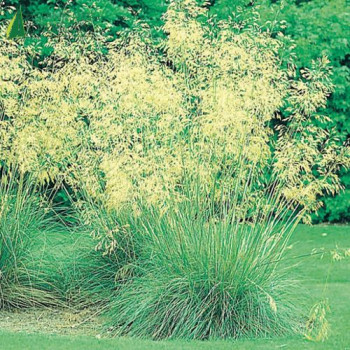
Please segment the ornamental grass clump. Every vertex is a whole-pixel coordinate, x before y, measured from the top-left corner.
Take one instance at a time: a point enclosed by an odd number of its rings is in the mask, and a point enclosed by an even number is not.
[[[165,16],[164,37],[159,47],[154,44],[147,28],[141,28],[110,42],[96,32],[71,41],[69,32],[57,36],[47,33],[47,45],[53,48],[53,54],[40,63],[40,69],[30,64],[37,59],[33,48],[1,39],[0,44],[0,91],[2,118],[0,122],[0,158],[4,164],[18,163],[22,173],[31,173],[40,183],[68,184],[72,190],[74,202],[84,228],[96,239],[96,249],[108,259],[109,268],[115,265],[115,278],[110,285],[117,293],[110,313],[115,332],[156,338],[179,337],[202,339],[279,333],[296,328],[283,274],[278,266],[289,237],[300,220],[308,220],[308,213],[319,208],[318,196],[326,192],[335,193],[341,189],[337,173],[340,167],[349,165],[349,148],[339,146],[332,132],[323,127],[327,117],[317,112],[325,106],[332,89],[327,58],[321,58],[297,74],[289,49],[280,34],[275,37],[261,31],[254,21],[251,25],[209,18],[205,7],[198,6],[194,0],[171,1]]]
[[[50,222],[44,209],[40,202],[35,186],[31,183],[31,179],[20,175],[15,167],[10,170],[2,168],[0,173],[1,177],[0,184],[0,308],[25,307],[53,304],[54,299],[42,286],[46,284],[42,279],[42,274],[38,274],[38,266],[41,261],[33,261],[33,249],[35,249],[38,241],[37,233],[44,228],[48,229]]]
[[[141,208],[141,215],[131,220],[130,225],[134,232],[138,255],[133,271],[133,275],[129,280],[118,285],[121,289],[112,302],[109,314],[114,333],[118,335],[129,335],[156,339],[173,338],[199,339],[236,338],[244,336],[262,336],[298,332],[301,328],[300,310],[295,306],[300,300],[291,298],[295,285],[291,276],[287,277],[288,271],[279,266],[289,238],[300,219],[300,215],[293,215],[289,210],[292,203],[273,196],[269,201],[269,209],[262,200],[255,208],[256,220],[247,220],[244,212],[230,209],[224,202],[218,209],[206,192],[201,190],[199,181],[197,186],[187,195],[190,200],[180,203],[173,203],[165,214],[153,207]],[[232,193],[230,197],[235,201],[245,204],[247,190],[243,195],[243,201]]]

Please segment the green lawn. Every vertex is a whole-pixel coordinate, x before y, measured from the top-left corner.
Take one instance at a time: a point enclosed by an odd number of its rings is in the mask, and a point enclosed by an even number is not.
[[[36,333],[35,327],[30,334],[22,332],[14,332],[0,328],[0,350],[11,350],[34,349],[42,350],[77,349],[86,350],[91,349],[95,350],[102,349],[130,349],[134,350],[159,349],[169,350],[174,349],[216,349],[220,350],[249,349],[290,349],[294,350],[311,349],[350,350],[350,257],[340,261],[332,261],[328,255],[321,259],[320,255],[310,257],[296,258],[291,257],[310,254],[314,248],[329,250],[336,247],[350,248],[350,226],[318,226],[312,227],[300,226],[292,240],[290,250],[290,259],[285,261],[286,264],[297,264],[295,270],[302,280],[300,290],[295,292],[307,295],[305,308],[309,308],[313,303],[324,297],[328,298],[331,310],[329,317],[331,331],[329,339],[323,343],[316,343],[305,340],[301,336],[267,339],[259,339],[251,340],[203,342],[169,341],[155,342],[143,340],[121,338],[115,339],[104,338],[100,339],[90,336],[73,336]],[[328,275],[328,284],[325,283]]]

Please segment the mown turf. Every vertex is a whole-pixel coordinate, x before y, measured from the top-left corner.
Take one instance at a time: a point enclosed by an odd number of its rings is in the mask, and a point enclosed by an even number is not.
[[[315,248],[319,250],[323,248],[328,251],[337,247],[350,248],[350,226],[318,226],[312,227],[300,226],[292,240],[288,259],[283,263],[288,264],[299,264],[294,268],[302,279],[301,288],[299,292],[308,296],[305,307],[307,308],[322,298],[328,298],[331,310],[329,317],[331,327],[330,338],[322,344],[308,341],[299,336],[269,339],[244,339],[233,342],[229,341],[205,342],[168,341],[156,342],[143,340],[122,338],[114,339],[99,339],[89,336],[65,336],[49,334],[37,334],[38,330],[33,326],[33,334],[17,333],[8,330],[0,329],[0,350],[20,350],[24,349],[53,350],[67,349],[86,350],[90,349],[99,350],[114,349],[119,350],[130,349],[134,350],[159,349],[169,350],[176,349],[207,349],[230,350],[240,349],[244,350],[259,349],[269,350],[274,349],[289,349],[293,350],[310,349],[345,350],[350,350],[350,258],[332,262],[330,256],[326,254],[321,260],[321,254],[310,257],[297,258],[298,256],[310,254]]]

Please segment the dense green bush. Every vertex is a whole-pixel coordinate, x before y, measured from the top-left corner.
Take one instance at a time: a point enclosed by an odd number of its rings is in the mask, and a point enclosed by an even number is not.
[[[105,35],[115,38],[120,31],[134,26],[137,20],[142,20],[149,24],[153,31],[157,32],[157,27],[161,26],[161,16],[166,11],[167,1],[159,0],[135,1],[137,0],[123,0],[119,1],[111,0],[61,0],[57,1],[41,0],[28,1],[14,0],[10,0],[6,2],[6,7],[18,7],[21,3],[25,19],[30,22],[29,30],[32,32],[40,32],[49,28],[55,31],[62,27],[85,31],[102,30]],[[7,12],[1,16],[7,18],[12,14]]]
[[[140,207],[142,215],[131,218],[130,223],[133,232],[137,257],[132,265],[133,275],[126,280],[118,281],[119,293],[112,299],[108,313],[111,320],[112,332],[118,335],[127,335],[157,339],[170,338],[201,339],[234,338],[245,336],[263,336],[269,334],[282,334],[298,332],[302,327],[300,320],[300,311],[295,304],[299,301],[291,299],[290,293],[295,287],[291,276],[279,266],[279,260],[293,229],[293,219],[284,213],[280,216],[281,224],[262,222],[259,218],[255,224],[237,223],[241,214],[233,210],[227,213],[224,205],[220,206],[219,212],[204,200],[198,183],[188,201],[181,204],[173,203],[165,214],[155,208]],[[276,203],[271,204],[274,211]],[[263,210],[260,206],[257,211]]]

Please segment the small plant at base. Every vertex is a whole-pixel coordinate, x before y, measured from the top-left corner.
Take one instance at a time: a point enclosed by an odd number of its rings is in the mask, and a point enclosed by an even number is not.
[[[312,308],[309,315],[306,325],[305,337],[309,340],[315,341],[317,342],[321,341],[325,341],[328,337],[329,329],[329,324],[327,318],[327,314],[330,310],[328,303],[328,300],[324,300],[315,304]]]

